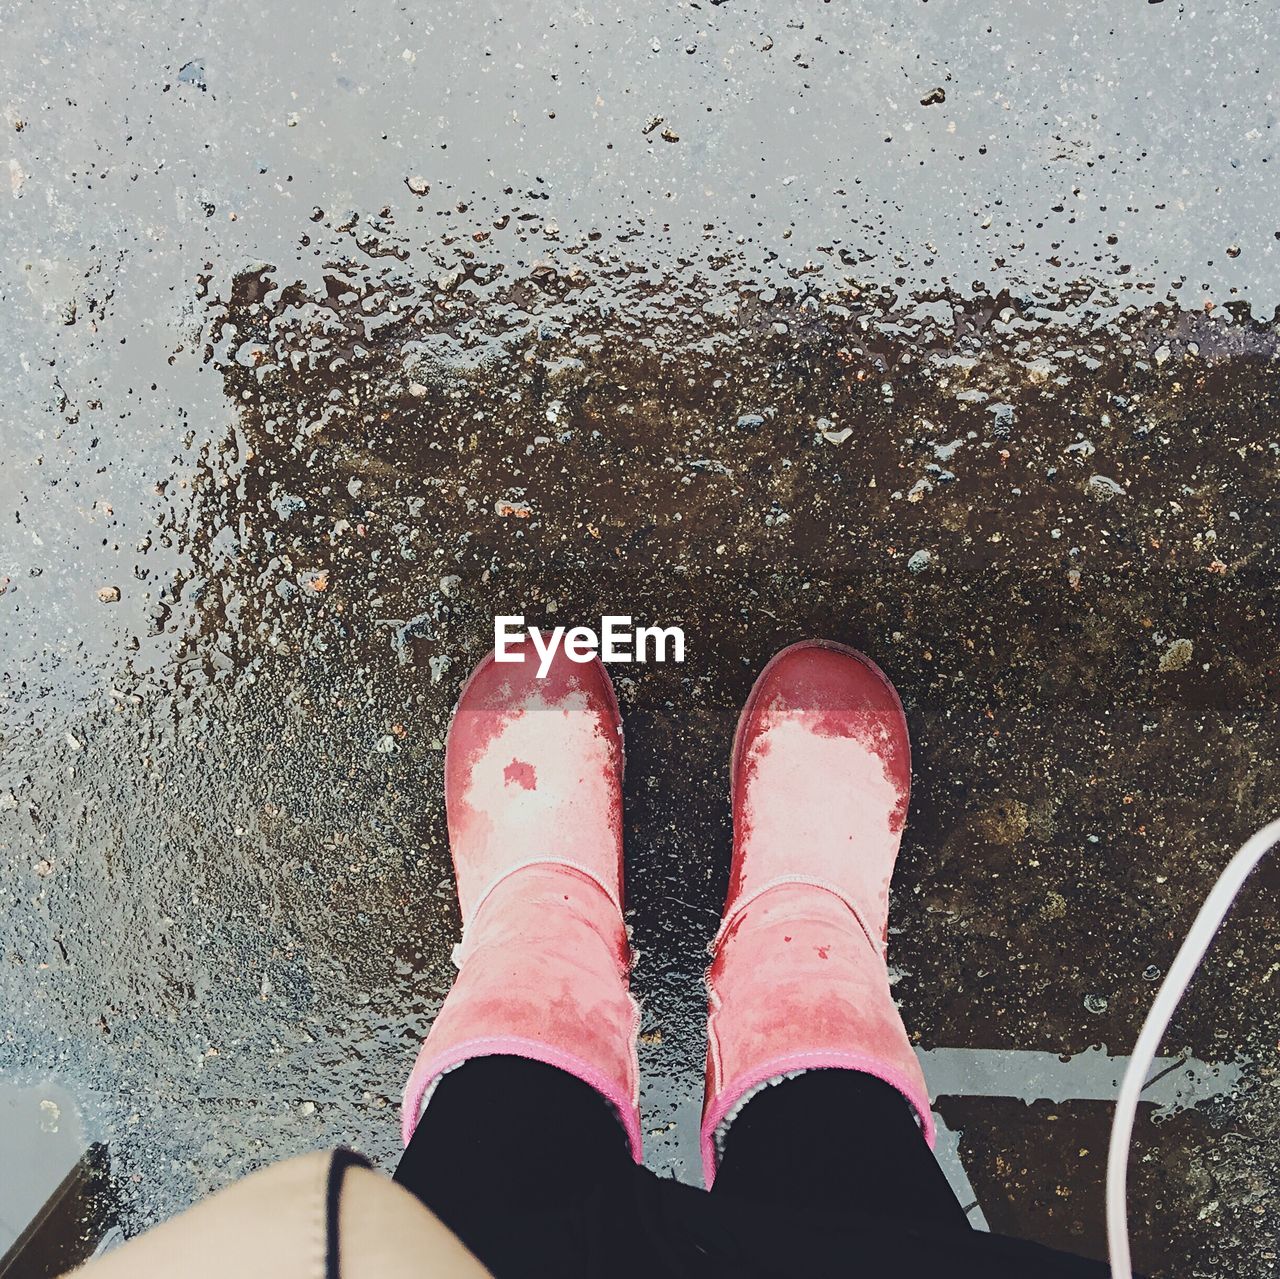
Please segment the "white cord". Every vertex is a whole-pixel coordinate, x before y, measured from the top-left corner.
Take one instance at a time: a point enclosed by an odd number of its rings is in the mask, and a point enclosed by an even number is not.
[[[1127,1163],[1138,1101],[1168,1025],[1207,950],[1250,872],[1280,839],[1280,818],[1255,833],[1231,859],[1206,899],[1164,979],[1144,1023],[1121,1084],[1111,1130],[1106,1177],[1106,1224],[1112,1279],[1132,1279],[1126,1203]]]

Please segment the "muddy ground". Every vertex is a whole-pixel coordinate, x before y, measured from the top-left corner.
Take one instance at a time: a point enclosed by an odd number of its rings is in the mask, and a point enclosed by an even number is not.
[[[443,738],[460,681],[489,646],[495,612],[566,626],[616,612],[687,631],[687,663],[615,669],[627,730],[628,869],[651,1163],[692,1180],[703,1040],[699,977],[726,883],[728,745],[738,706],[769,653],[802,635],[828,635],[870,651],[901,689],[916,751],[912,811],[895,885],[891,960],[907,1026],[922,1048],[1124,1054],[1199,901],[1233,848],[1277,810],[1280,225],[1274,207],[1277,52],[1259,4],[1062,5],[1030,26],[1021,6],[680,5],[650,12],[556,5],[544,17],[357,3],[332,17],[287,4],[97,9],[5,4],[0,97],[8,132],[0,341],[0,645],[3,1079],[19,1087],[51,1080],[77,1098],[88,1137],[108,1143],[120,1230],[130,1233],[269,1158],[339,1142],[394,1164],[397,1091],[449,982],[457,930],[440,791]],[[1162,1052],[1239,1072],[1186,1107],[1143,1113],[1131,1182],[1137,1264],[1155,1274],[1274,1274],[1280,1167],[1276,868],[1258,873],[1172,1027]],[[1031,1076],[997,1098],[957,1083],[937,1104],[989,1225],[1099,1256],[1107,1102],[1046,1094]]]

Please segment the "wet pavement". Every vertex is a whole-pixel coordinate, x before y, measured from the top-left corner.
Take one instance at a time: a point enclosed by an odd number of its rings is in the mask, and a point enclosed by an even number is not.
[[[753,675],[777,646],[818,633],[866,648],[898,683],[914,735],[915,792],[892,904],[895,987],[954,1142],[953,1168],[990,1226],[1099,1256],[1108,1085],[1201,898],[1233,848],[1275,812],[1277,788],[1280,216],[1274,202],[1280,51],[1261,3],[1019,6],[687,3],[655,11],[552,4],[535,17],[478,6],[144,5],[57,3],[3,4],[0,313],[0,857],[5,892],[0,1075],[16,1089],[53,1082],[78,1103],[86,1139],[106,1142],[126,1233],[275,1156],[342,1142],[393,1165],[398,1088],[449,982],[456,925],[440,792],[443,737],[461,679],[490,645],[495,612],[566,625],[617,612],[687,631],[687,663],[615,669],[627,729],[628,870],[651,1163],[692,1179],[703,1042],[699,979],[728,874],[728,739]],[[1165,1040],[1166,1064],[1189,1078],[1141,1116],[1131,1184],[1136,1264],[1156,1274],[1272,1275],[1280,1202],[1276,867],[1258,872]]]

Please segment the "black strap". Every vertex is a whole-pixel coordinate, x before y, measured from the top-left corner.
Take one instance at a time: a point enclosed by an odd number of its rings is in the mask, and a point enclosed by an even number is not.
[[[341,1279],[341,1250],[339,1234],[340,1218],[339,1210],[342,1185],[347,1170],[352,1167],[371,1168],[369,1161],[362,1156],[344,1148],[338,1148],[331,1153],[326,1186],[325,1225],[326,1241],[324,1279]]]

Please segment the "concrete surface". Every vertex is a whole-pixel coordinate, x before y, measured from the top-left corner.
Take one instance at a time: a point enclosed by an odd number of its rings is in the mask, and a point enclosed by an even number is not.
[[[89,1137],[106,1141],[131,1231],[276,1155],[344,1141],[392,1165],[397,1091],[448,982],[456,925],[440,796],[441,746],[454,696],[501,610],[566,624],[614,611],[687,629],[688,663],[619,672],[628,736],[628,850],[651,1162],[689,1177],[703,1047],[699,976],[726,882],[728,737],[753,674],[782,643],[820,633],[865,647],[899,684],[915,739],[915,795],[893,903],[895,988],[922,1051],[978,1051],[938,1103],[985,1219],[995,1228],[1099,1254],[1107,1102],[1032,1074],[1006,1098],[991,1095],[983,1054],[1123,1055],[1194,910],[1229,851],[1276,810],[1279,216],[1276,211],[1278,48],[1266,3],[861,4],[487,5],[4,2],[0,4],[0,447],[0,865],[4,868],[1,1071],[15,1087],[53,1079],[77,1099]],[[1171,1030],[1163,1051],[1234,1072],[1158,1122],[1142,1118],[1132,1179],[1136,1263],[1155,1274],[1274,1274],[1279,1103],[1276,867],[1259,872]]]

